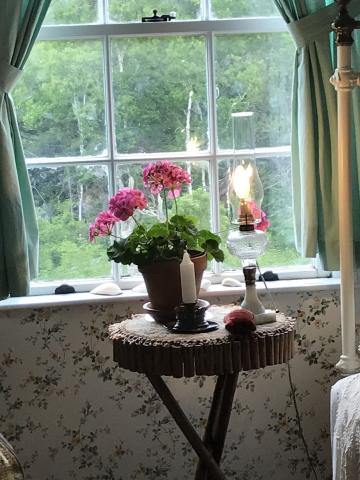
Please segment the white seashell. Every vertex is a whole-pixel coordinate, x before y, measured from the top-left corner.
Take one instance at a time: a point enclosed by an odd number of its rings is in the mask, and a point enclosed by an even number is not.
[[[116,284],[112,282],[108,282],[99,285],[90,291],[90,293],[98,295],[103,295],[114,296],[119,295],[123,293],[120,287]]]
[[[200,289],[204,291],[206,291],[210,288],[211,284],[211,281],[207,279],[203,279],[201,283],[201,285]]]
[[[221,283],[222,286],[231,287],[240,287],[242,286],[241,282],[240,282],[236,279],[229,277],[227,277],[223,279]]]
[[[133,288],[132,291],[139,293],[147,293],[147,289],[146,288],[145,283],[142,283],[138,285]]]
[[[275,322],[276,320],[276,312],[272,310],[266,309],[264,313],[262,313],[255,315],[255,321],[256,325],[258,325]]]

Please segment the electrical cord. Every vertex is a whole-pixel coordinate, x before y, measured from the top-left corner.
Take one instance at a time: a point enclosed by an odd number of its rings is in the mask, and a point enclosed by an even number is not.
[[[280,310],[277,308],[276,308],[274,300],[269,289],[262,273],[260,269],[260,267],[257,261],[254,262],[256,262],[256,266],[258,270],[260,277],[265,287],[266,292],[270,299],[272,304],[273,309],[277,312]]]
[[[291,396],[295,411],[296,417],[296,421],[298,426],[299,436],[303,444],[306,454],[310,469],[314,476],[315,480],[318,480],[318,476],[312,460],[310,455],[309,448],[304,435],[301,419],[297,402],[296,389],[292,378],[289,360],[287,363],[288,377],[290,388]],[[277,313],[279,310],[276,306],[273,298],[268,287],[260,269],[258,262],[256,260],[256,265],[263,283],[265,287],[266,292],[270,299],[273,308]]]
[[[296,389],[292,379],[290,363],[288,361],[287,364],[288,372],[288,376],[290,387],[292,400],[295,408],[297,424],[298,424],[299,436],[303,444],[306,454],[310,468],[316,480],[318,480],[317,473],[312,461],[309,450],[303,431],[300,415],[297,403],[296,393]]]

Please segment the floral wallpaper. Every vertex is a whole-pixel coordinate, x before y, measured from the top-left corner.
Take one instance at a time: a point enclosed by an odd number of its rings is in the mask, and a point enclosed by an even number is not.
[[[112,346],[106,330],[116,317],[124,319],[141,310],[141,302],[121,303],[5,311],[0,312],[0,419],[1,431],[13,445],[25,470],[27,480],[107,480],[158,479],[185,480],[193,478],[196,466],[196,456],[152,388],[145,376],[119,369],[112,359]],[[222,467],[228,479],[279,480],[311,478],[308,461],[301,441],[289,384],[287,364],[240,374],[222,463]],[[274,295],[275,302],[282,311],[297,318],[297,354],[290,364],[303,431],[318,478],[324,480],[331,478],[329,426],[329,394],[331,386],[339,377],[334,368],[340,353],[340,316],[338,291],[325,291]],[[197,377],[181,380],[166,377],[167,382],[194,425],[200,432],[205,424],[215,377]],[[225,298],[211,298],[212,303],[229,303],[237,298]]]

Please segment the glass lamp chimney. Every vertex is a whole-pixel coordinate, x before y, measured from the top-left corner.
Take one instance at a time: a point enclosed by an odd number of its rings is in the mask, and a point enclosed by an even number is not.
[[[232,223],[238,225],[256,223],[261,221],[261,205],[263,198],[263,187],[256,167],[255,148],[255,142],[253,120],[254,112],[238,112],[232,114],[234,156],[229,169],[229,183],[228,198],[230,210],[230,218]]]
[[[255,146],[255,135],[253,117],[254,119],[254,112],[236,112],[232,114],[233,144],[233,148],[235,152],[240,151],[245,151],[245,153],[249,153],[254,154]]]
[[[267,241],[266,236],[262,231],[256,230],[256,223],[261,222],[261,206],[263,198],[263,187],[256,166],[254,129],[253,122],[253,112],[240,112],[232,114],[234,156],[229,167],[228,190],[228,200],[230,220],[233,225],[238,225],[238,229],[230,231],[227,242],[228,250],[234,255],[251,263],[264,252]]]

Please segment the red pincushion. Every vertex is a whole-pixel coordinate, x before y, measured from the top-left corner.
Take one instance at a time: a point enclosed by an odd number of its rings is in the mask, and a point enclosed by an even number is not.
[[[256,330],[255,317],[253,313],[248,310],[242,308],[238,308],[233,310],[227,314],[224,318],[225,328],[232,333],[239,334],[244,334]]]

